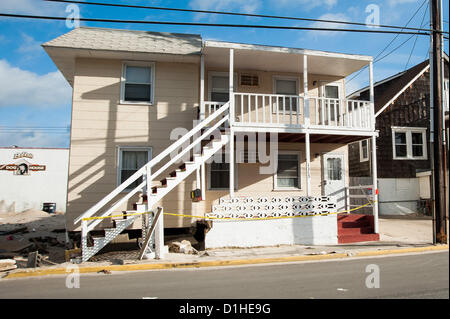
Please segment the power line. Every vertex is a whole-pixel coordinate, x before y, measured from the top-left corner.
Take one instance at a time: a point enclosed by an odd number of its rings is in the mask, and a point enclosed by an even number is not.
[[[77,18],[78,21],[92,22],[115,23],[138,24],[174,25],[185,26],[223,27],[240,28],[278,29],[285,30],[297,30],[320,31],[352,32],[367,33],[378,33],[420,35],[429,35],[428,33],[416,31],[404,31],[382,30],[345,29],[339,28],[328,28],[308,27],[286,26],[264,25],[233,24],[202,23],[188,22],[160,21],[125,20],[88,18]],[[66,17],[42,16],[32,15],[12,14],[0,13],[0,16],[14,18],[36,19],[61,21],[69,19]]]
[[[415,48],[418,37],[417,35],[416,35],[413,46],[411,50],[406,64],[405,65],[405,69],[403,70],[406,70],[410,61],[412,54]],[[425,18],[427,11],[428,11],[428,7],[426,7],[420,25],[421,28],[423,26],[423,22]]]
[[[398,38],[399,34],[397,34],[377,55],[374,60],[374,62],[374,63],[379,61],[375,61],[376,60],[381,56],[394,41]],[[408,25],[417,14],[424,5],[428,0],[424,0],[417,10],[414,13],[404,26],[407,27]],[[367,65],[361,69],[352,77],[347,81],[347,85],[349,83],[363,72],[367,67]],[[403,44],[407,42],[411,37],[406,41]]]
[[[242,16],[249,17],[266,18],[275,19],[292,20],[303,21],[318,22],[338,24],[354,25],[370,27],[377,27],[399,29],[405,30],[426,31],[428,32],[437,30],[408,27],[407,28],[399,26],[387,25],[369,24],[365,23],[336,20],[319,19],[285,16],[281,16],[257,14],[233,12],[191,9],[176,8],[136,5],[122,4],[111,3],[93,2],[62,0],[45,0],[50,2],[69,3],[85,5],[105,6],[112,7],[132,8],[143,9],[169,11],[183,12],[200,13],[222,15]]]

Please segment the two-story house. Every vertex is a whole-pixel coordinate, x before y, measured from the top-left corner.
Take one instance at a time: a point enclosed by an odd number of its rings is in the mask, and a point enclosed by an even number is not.
[[[208,247],[273,245],[287,243],[318,243],[331,244],[348,241],[377,239],[377,210],[367,223],[355,223],[356,229],[343,231],[336,213],[346,209],[345,187],[348,183],[347,143],[364,139],[375,139],[373,96],[364,101],[345,99],[345,77],[368,65],[372,75],[372,57],[367,56],[282,47],[214,41],[203,41],[200,35],[121,30],[81,27],[42,45],[73,89],[67,218],[67,231],[83,231],[83,252],[91,249],[85,242],[88,233],[103,230],[103,237],[94,239],[92,252],[82,256],[85,261],[118,233],[126,229],[129,233],[142,227],[141,215],[132,215],[126,219],[108,218],[124,211],[129,213],[150,211],[160,206],[164,208],[164,216],[158,224],[166,230],[187,227],[201,217],[215,218],[206,242]],[[191,190],[200,189],[197,200],[192,199]],[[161,244],[160,232],[156,240]]]

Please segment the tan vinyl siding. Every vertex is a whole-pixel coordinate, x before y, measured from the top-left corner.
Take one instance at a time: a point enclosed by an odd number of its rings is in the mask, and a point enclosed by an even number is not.
[[[74,82],[71,144],[68,192],[67,226],[69,230],[79,230],[79,225],[73,226],[73,220],[117,187],[118,146],[127,146],[151,147],[153,158],[173,142],[169,138],[172,129],[178,127],[191,129],[193,119],[197,116],[199,84],[199,70],[197,64],[155,62],[155,105],[120,104],[120,81],[122,70],[122,61],[101,59],[77,59]],[[168,195],[166,201],[177,203],[181,195],[185,197],[184,185],[180,186]],[[123,209],[129,208],[138,199],[135,195]],[[182,226],[179,224],[171,225],[170,218],[167,222],[167,227]],[[181,204],[173,209],[183,208]]]

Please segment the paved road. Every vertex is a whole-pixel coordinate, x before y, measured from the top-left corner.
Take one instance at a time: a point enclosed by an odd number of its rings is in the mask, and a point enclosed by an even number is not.
[[[346,298],[449,298],[449,252],[435,252],[421,254],[315,262],[292,263],[238,267],[187,269],[156,271],[148,271],[107,274],[91,274],[81,275],[80,288],[66,289],[66,276],[61,276],[4,280],[0,280],[0,298],[141,298],[145,297],[170,298],[224,298]],[[374,273],[366,272],[366,267],[371,264],[378,265],[380,273],[380,288],[366,288],[366,277]]]

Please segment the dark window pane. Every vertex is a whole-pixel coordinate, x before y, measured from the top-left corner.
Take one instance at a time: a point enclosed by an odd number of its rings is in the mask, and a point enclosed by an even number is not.
[[[227,171],[211,171],[211,184],[210,188],[212,189],[225,188],[229,188],[229,172]]]
[[[422,133],[412,133],[412,144],[418,144],[422,145],[423,143],[423,138]]]
[[[406,144],[406,133],[395,133],[395,143],[398,144]]]
[[[225,157],[222,158],[222,163],[218,163],[214,162],[211,163],[210,172],[211,170],[210,177],[210,181],[211,183],[210,188],[213,189],[218,189],[229,188],[229,163],[225,163]]]
[[[363,159],[368,158],[368,149],[367,140],[363,140],[361,143],[362,149],[362,157],[365,158]]]
[[[279,154],[278,157],[277,180],[277,187],[294,187],[299,188],[298,169],[298,156],[295,154]]]
[[[424,155],[423,152],[423,147],[420,145],[413,145],[412,150],[414,158],[415,157],[422,157]]]
[[[396,157],[406,157],[407,155],[407,149],[406,145],[396,145],[395,147],[396,153]]]
[[[140,101],[149,102],[150,100],[150,96],[151,86],[146,84],[130,84],[126,83],[125,86],[125,101]]]
[[[211,100],[217,102],[228,102],[229,98],[229,93],[213,92],[211,92]]]
[[[338,86],[327,86],[329,85],[325,86],[325,97],[328,98],[338,99],[339,97],[339,93]]]

